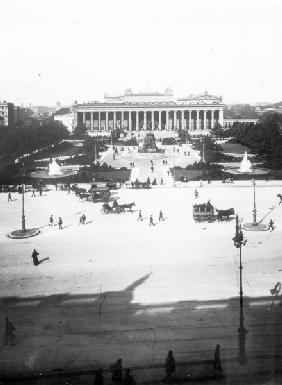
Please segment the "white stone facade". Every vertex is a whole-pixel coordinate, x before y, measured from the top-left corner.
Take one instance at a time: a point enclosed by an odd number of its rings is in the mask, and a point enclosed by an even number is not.
[[[191,95],[187,97],[174,100],[171,89],[167,89],[163,94],[159,93],[144,93],[134,94],[131,90],[127,90],[124,95],[118,96],[105,96],[105,102],[94,102],[82,104],[75,104],[73,108],[74,116],[74,126],[80,123],[85,124],[88,130],[93,132],[107,132],[116,129],[120,129],[134,133],[141,131],[176,131],[180,129],[201,133],[208,132],[217,122],[223,127],[223,110],[222,97],[213,96],[207,93],[200,95]]]

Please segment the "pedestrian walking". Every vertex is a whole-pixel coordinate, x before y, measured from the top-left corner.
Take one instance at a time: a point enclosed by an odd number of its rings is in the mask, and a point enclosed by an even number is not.
[[[104,385],[103,369],[102,368],[98,368],[100,369],[94,371],[94,376],[95,376],[94,378],[93,385]]]
[[[63,229],[63,221],[61,217],[60,216],[58,221],[59,229]]]
[[[136,383],[136,382],[132,374],[131,375],[131,371],[128,367],[126,370],[125,368],[125,373],[123,383],[123,385],[135,385]]]
[[[8,317],[6,317],[5,322],[5,331],[3,340],[4,346],[8,345],[9,342],[12,346],[15,346],[15,336],[14,331],[16,330],[14,326],[11,321],[10,321]]]
[[[152,165],[151,168],[152,174],[154,170],[154,167]]]
[[[85,224],[86,219],[86,215],[84,213],[82,216],[82,224]]]
[[[172,350],[169,350],[165,361],[165,371],[166,373],[165,380],[169,380],[168,381],[172,379],[172,375],[175,373],[176,365]]]
[[[272,231],[275,229],[274,225],[274,221],[271,219],[270,218],[269,225],[268,229]]]
[[[199,190],[195,189],[194,192],[195,199],[197,199],[199,195],[198,191]]]
[[[164,221],[163,213],[162,210],[160,210],[159,215],[159,222],[162,221]]]
[[[142,213],[140,209],[139,211],[138,217],[138,221],[143,221]]]
[[[213,366],[215,370],[223,371],[222,370],[221,364],[220,349],[220,344],[217,344],[215,349],[214,358],[214,362]]]
[[[32,197],[36,197],[35,190],[33,188],[32,193]]]
[[[35,248],[32,253],[32,257],[34,266],[38,266],[43,262],[46,260],[49,260],[49,257],[46,257],[40,260],[38,258],[39,253]]]
[[[49,226],[53,226],[54,220],[53,215],[50,215],[49,222]]]
[[[112,380],[114,384],[122,384],[123,376],[123,374],[122,369],[123,371],[122,364],[122,360],[121,358],[117,360],[115,364],[110,367],[110,369],[112,373]]]
[[[8,202],[11,201],[12,201],[11,192],[9,192],[8,195]]]
[[[154,226],[155,225],[153,221],[153,217],[154,216],[150,215],[149,224],[149,226]]]

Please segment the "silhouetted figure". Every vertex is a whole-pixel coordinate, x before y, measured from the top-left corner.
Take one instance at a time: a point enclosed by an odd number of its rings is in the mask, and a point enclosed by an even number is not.
[[[63,229],[63,221],[61,217],[60,216],[58,221],[59,229]]]
[[[125,373],[123,383],[123,385],[135,385],[136,383],[136,382],[129,368],[127,368],[126,370],[125,368]]]
[[[118,359],[115,364],[110,367],[110,369],[112,373],[112,380],[114,383],[115,384],[122,384],[123,377],[122,368],[122,359]]]
[[[33,188],[32,193],[32,197],[36,197],[35,190]]]
[[[162,177],[160,183],[161,181],[161,185],[163,185],[163,179]]]
[[[153,165],[151,168],[152,174],[154,170],[154,169]]]
[[[155,225],[153,221],[153,217],[154,216],[150,215],[149,224],[149,226],[154,226]]]
[[[85,224],[86,221],[86,217],[84,213],[82,216],[82,224]]]
[[[221,364],[220,351],[220,344],[217,344],[215,349],[214,358],[214,364],[213,366],[215,370],[223,371],[222,370]]]
[[[11,192],[9,192],[8,195],[8,202],[11,201],[12,201]]]
[[[6,317],[5,324],[5,328],[4,341],[3,339],[4,346],[8,345],[9,342],[13,347],[15,344],[15,336],[14,331],[16,330],[14,326],[11,322],[8,317]]]
[[[197,199],[198,198],[199,194],[196,188],[194,192],[195,199]]]
[[[142,213],[140,209],[139,211],[138,217],[138,221],[143,221]]]
[[[55,188],[57,192],[58,187],[57,183],[55,183]]]
[[[97,369],[99,370],[95,370],[94,375],[95,377],[94,378],[93,385],[104,385],[103,369],[101,368]]]
[[[34,266],[38,266],[39,265],[46,260],[49,260],[49,257],[44,258],[41,260],[38,259],[39,252],[35,249],[34,248],[32,255],[33,262]]]
[[[162,209],[159,214],[159,221],[164,221],[164,219]]]
[[[270,218],[269,225],[268,229],[272,231],[274,230],[274,221],[271,219]]]
[[[53,215],[51,215],[49,219],[49,226],[53,226],[54,220]]]
[[[168,354],[165,361],[165,369],[166,375],[165,380],[171,380],[172,378],[172,376],[175,372],[176,367],[175,360],[173,356],[173,354],[172,350],[169,350]]]

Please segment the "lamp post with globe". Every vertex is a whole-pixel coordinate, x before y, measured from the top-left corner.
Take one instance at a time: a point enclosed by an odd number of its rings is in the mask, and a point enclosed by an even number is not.
[[[239,221],[238,214],[236,217],[236,231],[235,235],[232,240],[233,240],[235,248],[239,250],[239,281],[240,289],[239,293],[240,297],[240,324],[238,329],[239,351],[238,358],[238,362],[243,365],[247,362],[246,349],[245,342],[246,338],[247,330],[244,326],[243,302],[243,293],[242,272],[243,268],[242,263],[242,245],[244,246],[247,241],[244,237]]]

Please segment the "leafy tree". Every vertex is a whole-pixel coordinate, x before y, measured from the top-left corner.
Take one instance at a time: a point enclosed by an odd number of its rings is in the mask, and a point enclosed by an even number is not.
[[[87,133],[87,129],[85,124],[81,122],[78,122],[77,126],[74,128],[73,135],[75,138],[79,138],[80,139],[84,138]]]

